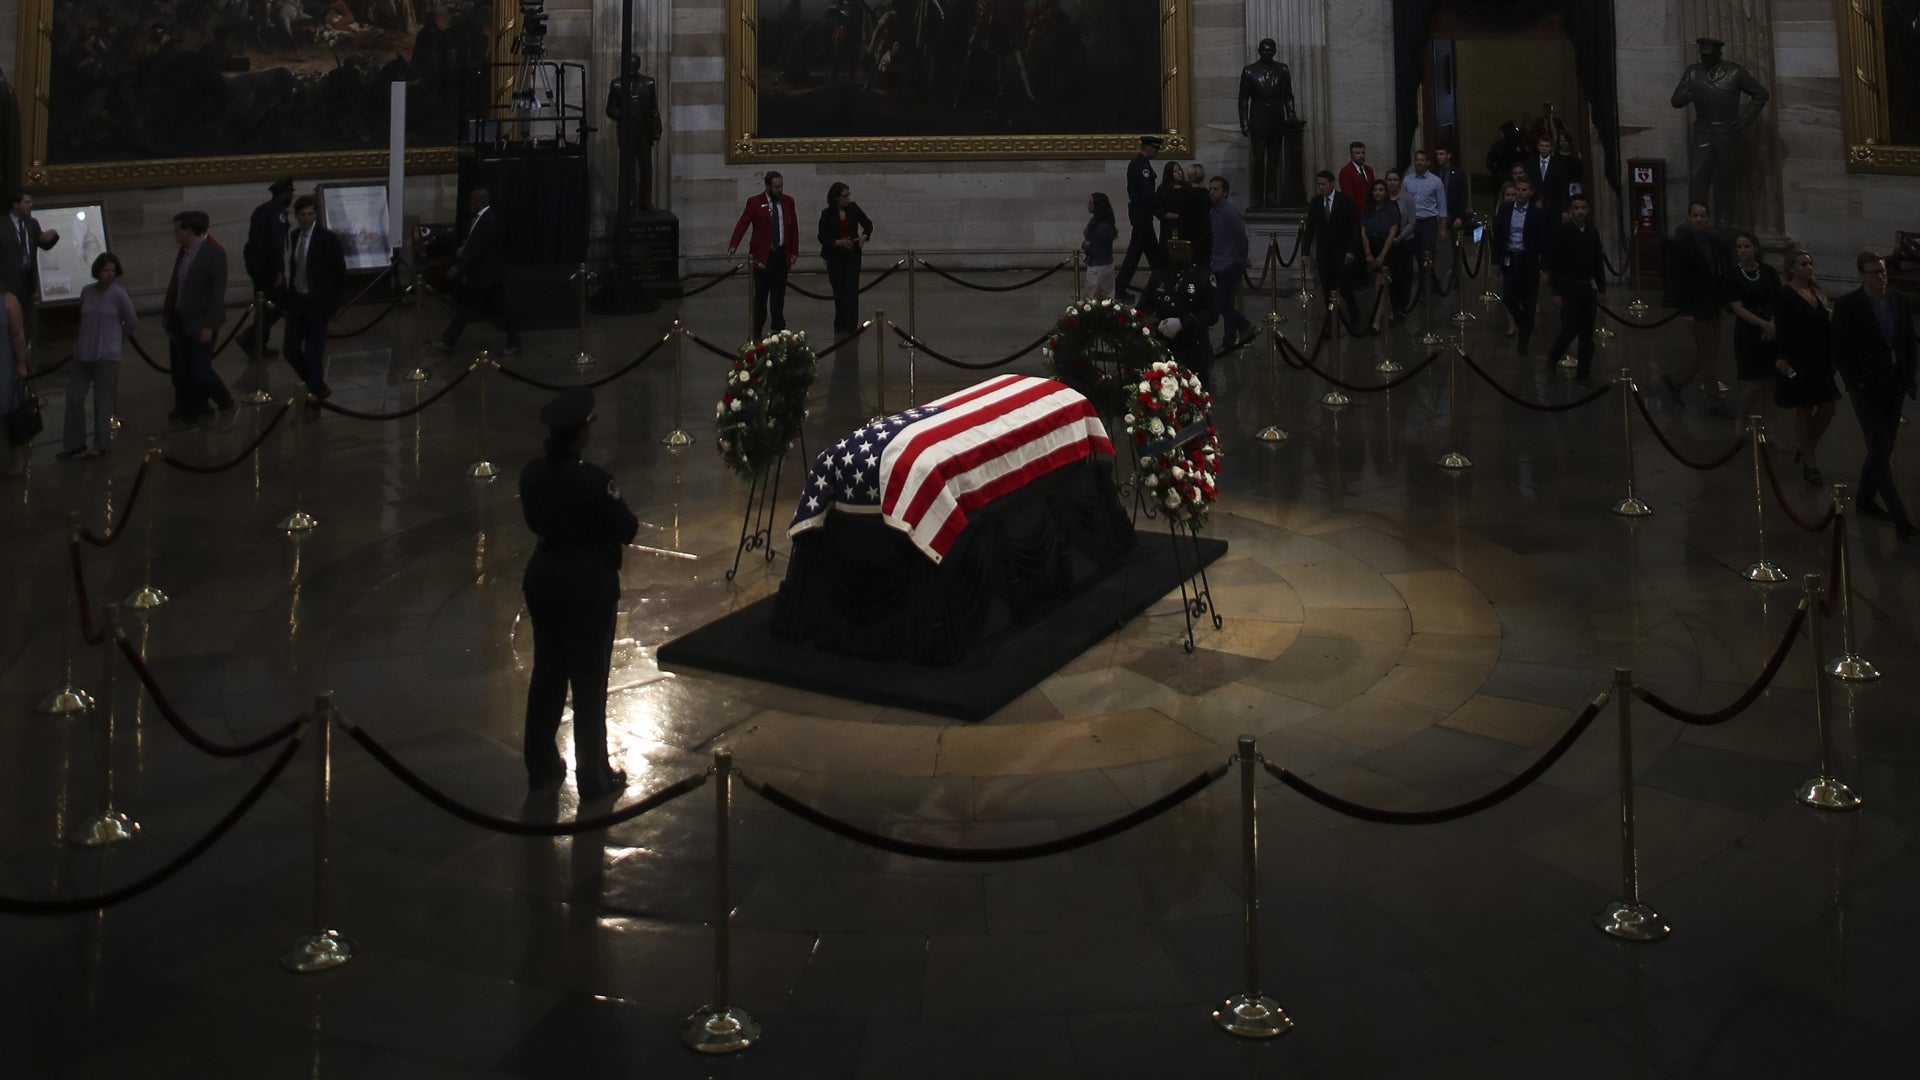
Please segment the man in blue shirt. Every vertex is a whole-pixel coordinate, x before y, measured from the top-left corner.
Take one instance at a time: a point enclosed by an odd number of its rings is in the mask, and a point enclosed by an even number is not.
[[[1442,257],[1439,249],[1449,235],[1447,225],[1447,196],[1444,182],[1429,170],[1429,159],[1425,150],[1415,151],[1412,171],[1401,178],[1401,189],[1413,198],[1414,218],[1412,232],[1416,252],[1417,270],[1425,274],[1425,264],[1439,262]]]
[[[1244,219],[1240,211],[1229,199],[1230,185],[1224,176],[1214,176],[1209,182],[1208,190],[1211,200],[1210,220],[1213,243],[1210,267],[1215,280],[1215,289],[1224,329],[1223,347],[1231,346],[1253,333],[1253,326],[1236,308],[1237,293],[1249,265],[1249,243]]]

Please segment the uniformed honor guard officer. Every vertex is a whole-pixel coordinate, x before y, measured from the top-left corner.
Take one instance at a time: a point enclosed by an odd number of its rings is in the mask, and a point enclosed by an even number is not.
[[[525,726],[524,755],[532,790],[556,789],[566,774],[555,740],[569,686],[572,691],[577,785],[582,800],[618,794],[625,789],[626,773],[611,766],[607,756],[606,705],[623,549],[637,534],[638,520],[621,497],[611,473],[580,456],[592,421],[594,397],[590,388],[573,388],[560,394],[541,410],[540,419],[550,430],[543,456],[527,465],[520,476],[519,495],[525,519],[538,540],[523,579],[523,591],[532,625],[534,652]]]
[[[1165,266],[1166,256],[1156,236],[1155,200],[1156,196],[1156,173],[1152,163],[1163,143],[1162,137],[1149,135],[1140,138],[1140,152],[1129,162],[1126,181],[1130,232],[1127,253],[1116,275],[1115,299],[1132,301],[1131,280],[1143,256],[1152,270],[1157,271]]]
[[[1177,240],[1167,245],[1169,266],[1154,272],[1148,283],[1142,306],[1158,320],[1157,327],[1175,359],[1199,377],[1203,385],[1212,389],[1211,371],[1214,356],[1208,329],[1219,317],[1215,286],[1212,276],[1206,268],[1193,265],[1191,244]]]

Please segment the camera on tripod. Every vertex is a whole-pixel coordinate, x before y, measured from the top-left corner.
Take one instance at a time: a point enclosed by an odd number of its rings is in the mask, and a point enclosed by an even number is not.
[[[545,56],[548,15],[544,10],[544,0],[523,0],[519,5],[520,21],[520,33],[514,44],[515,51],[524,58],[537,59]]]

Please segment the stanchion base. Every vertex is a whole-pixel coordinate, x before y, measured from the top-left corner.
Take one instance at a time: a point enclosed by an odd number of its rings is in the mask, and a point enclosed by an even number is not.
[[[76,846],[87,848],[97,848],[132,840],[141,827],[120,811],[108,810],[80,824],[69,836],[69,841]]]
[[[92,708],[92,699],[85,691],[67,684],[56,690],[41,701],[36,707],[36,711],[43,714],[61,716],[79,714]]]
[[[1451,321],[1458,327],[1464,327],[1476,321],[1478,317],[1469,312],[1463,310],[1456,312],[1450,316]]]
[[[1450,451],[1441,457],[1437,463],[1440,467],[1451,470],[1464,470],[1473,467],[1471,460],[1463,454],[1457,451]]]
[[[1627,312],[1637,318],[1644,316],[1650,309],[1649,305],[1644,301],[1636,297],[1627,304]]]
[[[1622,900],[1610,904],[1594,917],[1595,925],[1603,932],[1618,939],[1639,942],[1659,941],[1670,933],[1670,929],[1651,907]]]
[[[111,431],[118,431],[122,429],[122,422],[118,416],[109,416],[109,427]]]
[[[1275,425],[1269,425],[1256,433],[1256,440],[1271,443],[1278,443],[1286,441],[1289,437],[1287,432]]]
[[[1717,380],[1714,384],[1717,396],[1723,397],[1729,393],[1731,388],[1728,384],[1723,381]]]
[[[1487,290],[1481,294],[1480,299],[1483,304],[1491,305],[1502,302],[1503,299],[1501,295],[1491,290]]]
[[[498,475],[498,469],[491,461],[481,460],[470,465],[466,470],[466,474],[469,478],[489,481],[495,479]]]
[[[1322,406],[1331,409],[1340,409],[1351,405],[1351,397],[1338,390],[1330,390],[1319,400]]]
[[[303,511],[296,510],[290,514],[279,523],[279,528],[283,531],[289,533],[301,533],[313,530],[318,526],[318,520]]]
[[[268,391],[264,389],[256,389],[241,396],[240,400],[249,404],[259,406],[274,403],[277,399]]]
[[[327,930],[303,939],[281,957],[281,964],[286,970],[298,973],[311,973],[328,970],[344,965],[354,957],[354,947],[335,930]]]
[[[1840,681],[1859,682],[1877,681],[1882,675],[1873,664],[1856,654],[1845,654],[1830,661],[1824,668],[1827,675]]]
[[[698,1010],[689,1017],[683,1030],[683,1040],[687,1046],[698,1052],[709,1054],[728,1054],[742,1051],[761,1039],[761,1026],[747,1012],[736,1006],[721,1008],[709,1004]]]
[[[1390,358],[1385,358],[1378,362],[1373,369],[1376,373],[1384,375],[1392,375],[1400,373],[1404,370],[1403,366]]]
[[[592,355],[584,351],[573,356],[571,361],[573,366],[577,368],[585,368],[591,366],[594,362]]]
[[[1618,501],[1612,506],[1612,512],[1619,516],[1635,518],[1649,516],[1653,513],[1652,509],[1643,501],[1635,497],[1628,497]]]
[[[127,607],[142,610],[149,610],[166,604],[170,599],[163,591],[152,585],[148,585],[141,588],[127,598],[122,604]]]
[[[1567,354],[1562,356],[1556,365],[1558,369],[1567,370],[1577,369],[1578,365],[1578,360],[1573,354]]]
[[[1759,583],[1780,583],[1789,580],[1789,574],[1768,560],[1762,559],[1746,567],[1741,573],[1746,580]]]
[[[1821,809],[1835,811],[1844,811],[1858,809],[1864,801],[1843,782],[1833,777],[1819,776],[1804,782],[1796,791],[1796,797],[1801,803]]]
[[[671,447],[678,448],[692,445],[695,441],[690,434],[680,429],[674,429],[661,438],[661,444]]]
[[[1212,1015],[1214,1022],[1225,1031],[1243,1038],[1271,1038],[1286,1034],[1293,1028],[1293,1023],[1273,998],[1253,993],[1241,993],[1229,998]]]
[[[1431,347],[1445,344],[1447,339],[1443,335],[1436,331],[1429,329],[1421,334],[1418,339],[1419,343],[1425,346]]]
[[[414,383],[429,381],[432,375],[423,368],[415,367],[400,376],[400,380]]]
[[[1594,335],[1595,341],[1605,342],[1613,340],[1618,334],[1609,328],[1602,326],[1595,330]]]

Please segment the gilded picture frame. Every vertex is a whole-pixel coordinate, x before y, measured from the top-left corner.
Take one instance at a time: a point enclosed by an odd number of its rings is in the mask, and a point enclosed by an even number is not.
[[[1012,1],[893,0],[883,4],[836,0],[726,0],[725,114],[727,163],[1108,158],[1133,154],[1142,135],[1159,134],[1169,157],[1192,151],[1191,0],[1041,0],[1031,6]],[[1123,78],[1083,77],[1121,51],[1140,62],[1128,64]],[[1111,107],[1115,84],[1138,92],[1125,108]],[[812,106],[811,118],[791,103],[809,93],[828,100]],[[998,6],[1010,9],[1005,33],[991,27]],[[1130,18],[1090,16],[1121,7],[1141,9]],[[777,41],[780,52],[762,52],[762,38]],[[884,102],[861,115],[863,102]],[[1081,66],[1052,62],[1069,55]],[[1063,114],[1083,128],[1056,122]]]
[[[411,31],[359,22],[351,5],[336,5],[316,16],[304,5],[287,5],[284,30],[264,13],[238,33],[196,8],[203,21],[184,26],[120,26],[123,14],[112,4],[85,5],[67,0],[20,0],[20,29],[15,71],[20,91],[22,179],[28,190],[52,193],[264,180],[288,174],[335,177],[380,176],[388,172],[386,88],[377,80],[390,74],[377,55],[424,63],[420,33],[427,20],[446,37],[440,54],[446,64],[457,65],[454,55],[491,57],[512,32],[519,6],[511,0],[437,0],[431,5],[403,0],[373,0],[388,19],[405,19]],[[80,111],[125,117],[128,101],[140,102],[139,88],[127,89],[130,78],[113,79],[135,54],[144,63],[165,47],[197,57],[189,73],[213,94],[272,96],[253,107],[248,127],[228,117],[233,129],[220,132],[224,142],[274,146],[271,152],[244,153],[244,145],[224,145],[207,154],[127,150],[127,142],[76,150],[51,131],[56,118]],[[354,64],[361,41],[373,67],[354,72],[363,109],[344,111],[347,116],[366,118],[354,129],[309,144],[300,137],[260,131],[301,100],[286,89],[302,66]],[[446,117],[446,139],[422,146],[411,131],[406,160],[409,173],[451,172],[456,166],[457,109],[447,98],[446,81],[458,77],[444,72],[431,101],[417,103],[410,76],[409,113],[423,104]],[[78,67],[97,58],[107,73],[93,83],[100,98],[85,104],[54,99],[69,83],[56,77],[55,41],[64,46],[60,62]],[[236,75],[274,76],[277,82],[236,91],[228,80]],[[300,104],[310,116],[317,107],[341,116],[337,101],[317,100]],[[143,76],[169,86],[180,68]],[[123,126],[139,127],[142,118],[131,118]],[[68,26],[60,20],[95,20]],[[211,65],[199,60],[214,50]]]
[[[1848,172],[1920,175],[1920,0],[1835,0],[1846,168]]]

